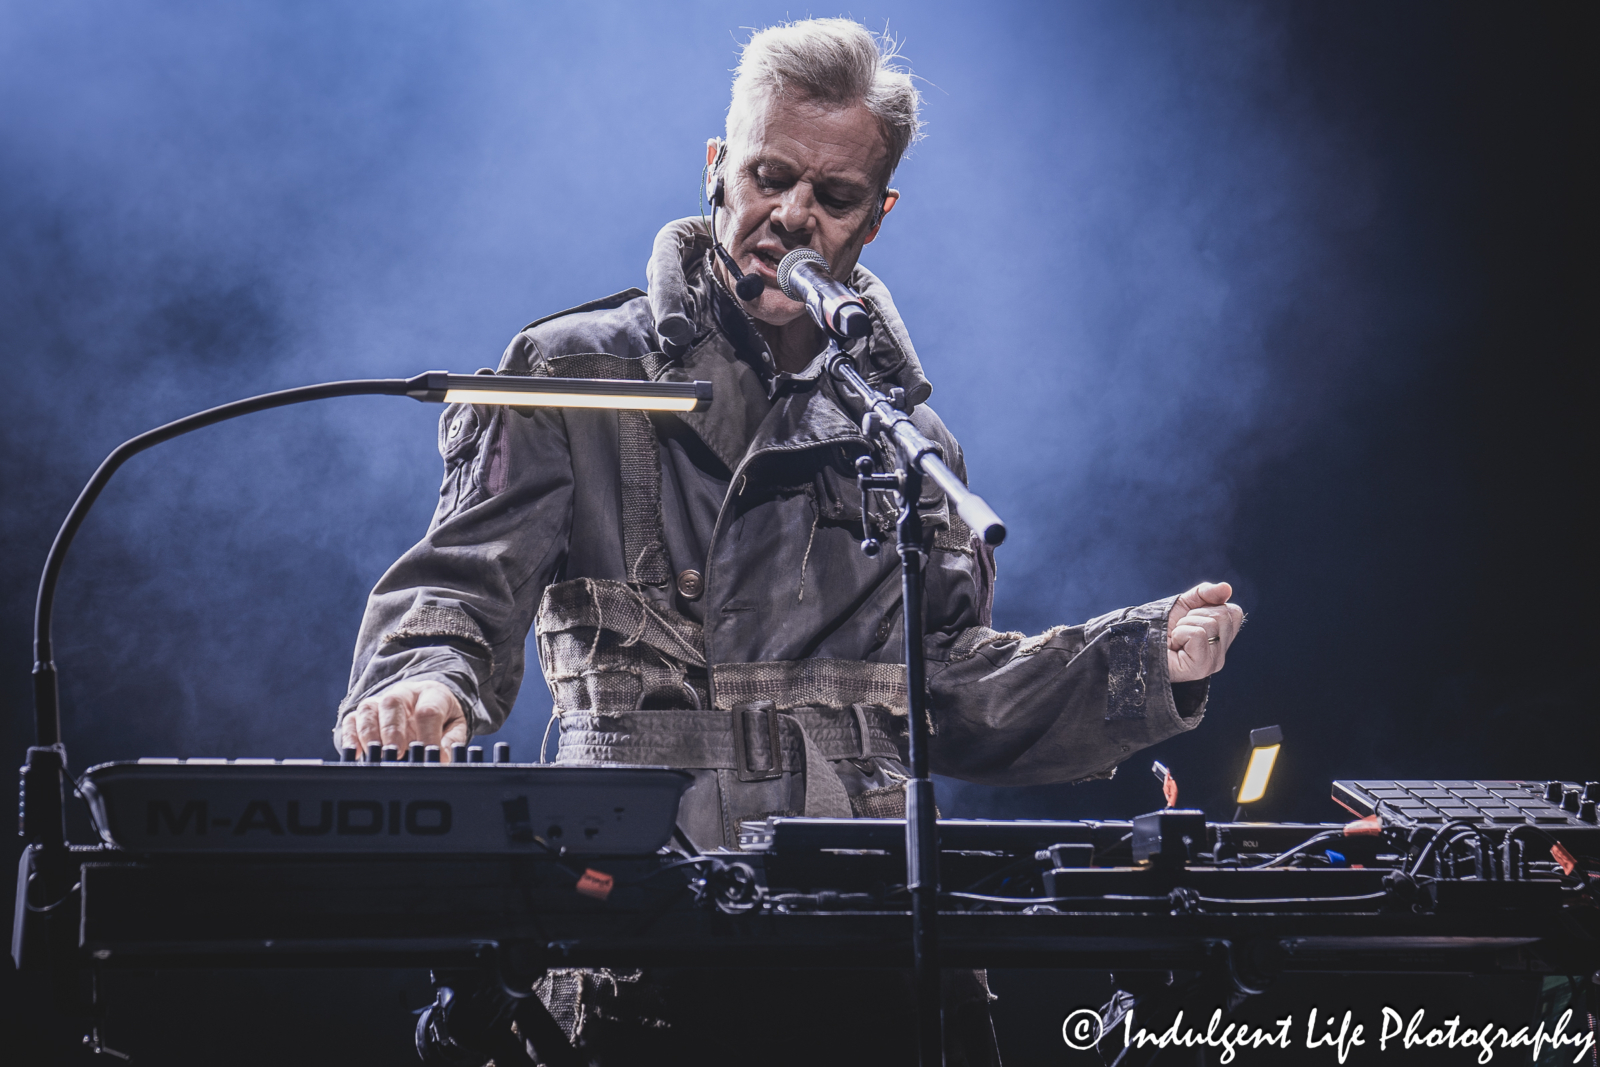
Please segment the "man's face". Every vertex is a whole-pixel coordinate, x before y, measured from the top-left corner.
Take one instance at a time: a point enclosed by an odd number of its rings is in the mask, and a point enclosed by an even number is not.
[[[809,247],[826,257],[835,278],[847,278],[873,230],[873,219],[884,187],[888,153],[879,121],[862,105],[837,110],[811,103],[772,99],[755,112],[731,144],[725,162],[725,204],[717,219],[718,235],[743,272],[760,274],[768,284],[760,297],[744,306],[760,321],[781,326],[806,313],[803,305],[786,298],[776,286],[776,269],[783,256],[796,248]]]

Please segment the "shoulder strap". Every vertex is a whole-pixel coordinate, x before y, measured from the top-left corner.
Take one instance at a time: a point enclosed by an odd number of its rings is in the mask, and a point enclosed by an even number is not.
[[[553,320],[569,315],[593,311],[610,310],[620,307],[629,301],[647,295],[644,291],[631,287],[618,293],[587,302],[537,319],[522,328],[528,330]]]

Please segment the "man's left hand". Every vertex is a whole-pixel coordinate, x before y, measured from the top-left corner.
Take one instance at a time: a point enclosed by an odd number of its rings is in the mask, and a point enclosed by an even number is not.
[[[1240,607],[1229,602],[1233,590],[1228,583],[1203,583],[1178,596],[1170,613],[1168,623],[1168,659],[1170,682],[1201,681],[1223,668],[1227,651],[1244,621],[1244,612]]]

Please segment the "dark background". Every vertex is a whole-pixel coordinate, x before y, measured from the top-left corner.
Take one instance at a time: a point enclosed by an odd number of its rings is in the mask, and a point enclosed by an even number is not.
[[[1592,679],[1593,550],[1578,517],[1593,488],[1595,38],[1588,4],[875,4],[849,13],[899,35],[925,92],[928,133],[896,177],[905,198],[864,261],[892,287],[935,388],[932,403],[966,446],[973,483],[1008,520],[995,624],[1030,632],[1225,578],[1250,614],[1201,728],[1130,761],[1112,782],[1010,790],[939,783],[947,816],[1126,817],[1159,805],[1151,754],[1173,767],[1185,802],[1226,817],[1251,727],[1281,723],[1287,743],[1263,816],[1338,819],[1326,786],[1336,777],[1600,777]],[[0,2],[0,472],[0,686],[7,757],[19,764],[31,735],[28,674],[32,591],[54,528],[98,460],[123,438],[184,413],[255,392],[318,380],[488,366],[525,320],[637,283],[656,227],[694,211],[702,139],[720,131],[736,37],[792,14],[778,4],[141,4]],[[425,526],[439,471],[428,407],[363,398],[281,411],[205,431],[136,459],[104,495],[66,567],[55,628],[72,767],[148,755],[322,755],[366,589]],[[427,987],[417,975],[125,976],[111,1041],[165,1063],[183,1048],[241,1064],[338,1013],[357,1062],[385,1062]],[[997,973],[1011,1062],[1057,1062],[1059,1017],[1091,996],[1083,980]],[[37,992],[6,971],[0,987],[20,1049],[60,1029]],[[530,758],[550,705],[536,678],[501,736]]]

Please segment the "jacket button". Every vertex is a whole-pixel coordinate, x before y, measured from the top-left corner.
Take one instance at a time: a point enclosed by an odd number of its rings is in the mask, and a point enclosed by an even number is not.
[[[686,569],[678,574],[676,582],[678,591],[685,599],[696,600],[701,596],[704,590],[704,582],[701,573],[692,569]]]

